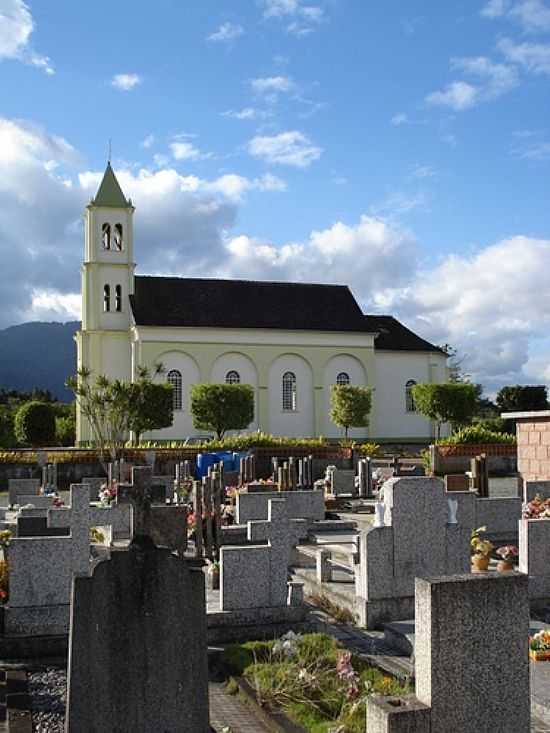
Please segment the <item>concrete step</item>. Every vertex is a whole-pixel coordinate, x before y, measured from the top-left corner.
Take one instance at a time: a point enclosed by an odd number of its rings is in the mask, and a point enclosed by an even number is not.
[[[384,636],[385,643],[390,647],[398,650],[404,654],[411,656],[414,654],[415,624],[414,620],[407,620],[403,621],[396,621],[383,624]]]

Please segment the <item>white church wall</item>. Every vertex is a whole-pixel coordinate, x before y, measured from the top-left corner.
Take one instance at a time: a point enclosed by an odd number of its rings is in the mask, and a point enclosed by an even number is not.
[[[323,409],[322,422],[323,436],[331,438],[339,438],[343,436],[343,431],[332,422],[330,418],[330,398],[331,386],[337,383],[337,378],[339,374],[344,373],[348,375],[350,379],[350,384],[356,386],[366,386],[368,382],[365,369],[361,362],[354,356],[347,354],[338,354],[330,359],[327,363],[324,370],[323,389]],[[349,437],[354,438],[363,438],[368,432],[368,428],[349,429]]]
[[[310,436],[314,435],[313,378],[311,366],[305,359],[296,354],[284,354],[275,359],[270,366],[268,380],[269,432],[275,435],[282,435],[291,437]],[[282,400],[282,383],[283,375],[287,372],[293,372],[296,377],[296,411],[284,410]]]
[[[410,379],[418,383],[441,382],[446,381],[445,357],[430,353],[397,351],[377,351],[375,362],[376,366],[373,422],[370,433],[376,438],[422,438],[429,437],[431,433],[431,422],[416,412],[408,412],[406,402],[406,384]]]
[[[180,439],[197,434],[202,432],[194,429],[190,408],[190,390],[192,385],[200,382],[198,365],[190,355],[182,351],[172,351],[159,354],[159,361],[163,364],[164,374],[156,378],[165,380],[170,371],[175,370],[180,372],[182,380],[182,396],[181,409],[174,410],[174,421],[172,427],[159,431],[153,431],[148,437],[162,439]]]
[[[226,382],[227,374],[231,371],[237,372],[240,378],[240,384],[246,384],[252,386],[254,390],[255,402],[254,418],[253,422],[249,425],[248,430],[256,430],[258,427],[258,407],[257,403],[258,377],[256,367],[251,359],[245,355],[237,352],[228,352],[217,358],[212,367],[210,378],[210,382],[216,384],[222,384]]]

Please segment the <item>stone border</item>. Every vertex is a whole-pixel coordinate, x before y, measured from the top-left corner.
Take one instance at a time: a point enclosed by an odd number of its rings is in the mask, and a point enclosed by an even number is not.
[[[5,676],[5,707],[4,709],[10,733],[32,733],[32,724],[31,701],[28,689],[28,679],[26,670],[18,670],[16,671],[4,671],[0,672]]]
[[[274,733],[307,733],[306,729],[290,720],[284,713],[279,710],[273,710],[261,705],[257,700],[255,692],[248,682],[242,677],[233,677],[239,688],[239,694],[248,705],[252,706],[258,715]]]

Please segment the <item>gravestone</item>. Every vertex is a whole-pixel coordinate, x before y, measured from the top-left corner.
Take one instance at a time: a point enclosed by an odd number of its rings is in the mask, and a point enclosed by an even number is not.
[[[416,607],[415,662],[415,696],[399,698],[371,697],[368,702],[367,733],[525,733],[530,731],[529,661],[527,654],[527,642],[529,630],[529,606],[526,576],[518,573],[485,573],[476,575],[416,579]]]
[[[22,494],[18,496],[20,507],[29,507],[31,504],[33,508],[46,510],[49,508],[53,507],[54,497],[50,495],[24,495]]]
[[[358,492],[355,481],[355,470],[339,469],[334,466],[328,466],[326,472],[329,493],[334,496],[345,495],[356,496]]]
[[[287,510],[292,518],[305,519],[312,522],[325,519],[325,513],[324,492],[317,490],[296,490],[284,492],[271,491],[252,493],[246,493],[238,492],[236,496],[236,522],[242,525],[254,520],[265,520],[268,516],[268,508],[270,500],[284,498],[287,503]]]
[[[134,539],[128,549],[113,551],[110,559],[98,564],[90,577],[75,576],[72,593],[66,733],[114,733],[118,732],[149,733],[156,731],[170,733],[205,733],[209,732],[206,620],[204,577],[201,565],[175,555],[168,549],[156,547],[151,536],[153,509],[150,503],[151,468],[133,471]]]
[[[39,479],[8,479],[8,497],[9,505],[12,506],[19,503],[19,495],[28,495],[36,496],[40,495],[41,483]]]
[[[185,505],[168,505],[161,503],[157,505],[153,502],[158,495],[153,482],[153,469],[150,465],[145,467],[133,467],[131,472],[132,484],[119,484],[117,502],[119,506],[130,503],[133,507],[132,516],[132,536],[135,536],[135,526],[146,526],[147,533],[158,547],[167,547],[174,549],[183,554],[187,546],[187,510]]]
[[[248,523],[247,535],[249,542],[267,541],[268,545],[257,545],[221,547],[220,552],[220,606],[222,611],[250,608],[268,608],[286,606],[288,598],[288,568],[292,548],[296,545],[307,529],[305,521],[292,519],[286,499],[270,499],[268,507],[268,517],[266,521],[252,521]]]
[[[449,505],[450,496],[446,494],[443,483],[438,477],[390,478],[384,485],[384,525],[372,527],[360,535],[360,564],[356,571],[356,593],[361,623],[369,627],[378,626],[381,622],[411,618],[414,608],[414,578],[419,575],[441,575],[468,572],[470,563],[469,543],[471,531],[474,527],[474,494],[464,498],[460,505],[452,505],[458,510],[456,523],[450,523],[449,519],[454,517]]]
[[[529,596],[532,601],[539,604],[550,600],[550,519],[520,519],[519,524],[519,561],[518,569],[529,576]]]
[[[71,485],[70,536],[16,537],[11,540],[8,550],[8,560],[10,568],[10,592],[9,605],[5,608],[4,621],[6,634],[48,635],[66,633],[68,629],[70,592],[73,573],[87,573],[90,560],[89,525],[89,487],[85,485]]]

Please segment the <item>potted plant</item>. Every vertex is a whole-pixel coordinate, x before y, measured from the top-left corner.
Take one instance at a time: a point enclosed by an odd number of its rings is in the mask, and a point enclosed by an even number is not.
[[[472,530],[470,542],[472,553],[471,563],[472,567],[472,572],[476,573],[488,571],[490,556],[493,549],[493,544],[488,540],[483,538],[482,536],[486,531],[486,527],[485,526]]]
[[[508,572],[513,570],[519,559],[519,551],[516,545],[507,545],[498,548],[495,553],[502,559],[497,562],[497,572]]]
[[[550,632],[546,630],[541,630],[529,638],[529,657],[535,661],[546,661],[550,660]]]

